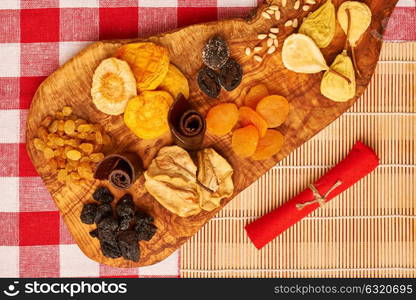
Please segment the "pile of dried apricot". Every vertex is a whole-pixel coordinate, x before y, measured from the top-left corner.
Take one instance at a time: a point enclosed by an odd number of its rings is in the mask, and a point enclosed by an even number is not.
[[[244,105],[238,109],[236,105],[232,103],[225,103],[219,104],[211,108],[207,115],[207,127],[208,133],[219,136],[223,136],[233,131],[232,138],[232,148],[237,155],[243,158],[250,157],[255,160],[263,160],[271,157],[279,152],[284,142],[284,137],[278,130],[270,128],[275,128],[283,124],[288,117],[289,109],[289,104],[285,97],[278,95],[269,95],[266,85],[260,84],[251,88],[244,100]],[[237,126],[241,128],[233,130]]]
[[[34,147],[43,153],[44,158],[48,161],[48,165],[53,172],[57,172],[57,179],[61,182],[65,183],[69,181],[76,183],[81,183],[86,180],[93,180],[93,170],[96,164],[104,158],[104,154],[102,152],[107,150],[111,145],[111,138],[103,130],[100,125],[87,123],[87,121],[72,114],[72,107],[66,106],[60,111],[56,112],[54,116],[48,116],[43,119],[37,132],[37,136],[33,141]]]

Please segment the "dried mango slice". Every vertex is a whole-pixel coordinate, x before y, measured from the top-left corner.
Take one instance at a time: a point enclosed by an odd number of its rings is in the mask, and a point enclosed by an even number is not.
[[[267,159],[271,157],[279,152],[284,142],[284,137],[279,131],[271,129],[268,129],[265,136],[259,140],[256,151],[255,152],[252,156],[251,158],[255,160],[262,160]]]
[[[259,140],[259,134],[257,128],[253,125],[249,125],[238,129],[233,132],[232,141],[232,147],[235,153],[239,156],[243,158],[250,157],[255,153]]]
[[[173,97],[175,100],[181,93],[187,100],[189,97],[189,86],[187,78],[184,75],[177,67],[170,63],[169,68],[166,77],[160,85],[159,88],[170,93]]]
[[[162,83],[168,73],[169,65],[169,54],[167,49],[163,47],[150,42],[141,42],[139,43],[133,43],[124,45],[117,50],[115,56],[116,57],[125,61],[130,65],[137,82],[137,90],[139,91],[154,90]]]
[[[97,68],[94,73],[91,93],[93,102],[99,111],[111,115],[119,115],[123,113],[128,100],[137,95],[135,78],[132,71],[127,63],[121,60],[114,58],[108,58],[110,59],[103,60]]]
[[[278,95],[271,95],[261,100],[257,105],[256,110],[264,119],[267,123],[268,127],[271,128],[277,127],[284,123],[287,118],[289,111],[289,104],[286,98],[282,96]]]
[[[221,103],[211,108],[207,115],[206,119],[207,131],[212,134],[219,136],[223,136],[227,134],[231,131],[238,121],[239,117],[239,112],[237,106],[233,103]]]
[[[258,129],[260,137],[263,137],[266,133],[268,126],[267,122],[254,110],[249,107],[245,106],[241,106],[239,110],[239,119],[240,125],[244,126],[253,125]]]
[[[169,108],[173,102],[173,98],[168,92],[162,91],[145,91],[138,96],[131,99],[127,105],[124,116],[124,121],[127,127],[131,129],[137,136],[143,139],[153,139],[158,137],[167,132],[169,128],[167,119]]]
[[[267,97],[269,94],[267,87],[263,84],[259,84],[252,87],[247,94],[244,100],[244,105],[253,108],[251,109],[255,109],[258,102],[265,97]]]

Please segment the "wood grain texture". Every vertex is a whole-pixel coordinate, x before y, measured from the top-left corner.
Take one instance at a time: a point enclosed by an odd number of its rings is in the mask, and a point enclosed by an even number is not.
[[[282,65],[280,52],[284,39],[296,30],[291,27],[283,27],[286,20],[296,18],[302,19],[308,12],[290,9],[291,1],[283,11],[281,21],[266,20],[260,16],[266,5],[261,6],[251,20],[235,19],[195,25],[171,32],[147,38],[148,40],[161,44],[169,49],[172,63],[178,66],[190,81],[191,100],[204,115],[211,106],[220,102],[234,101],[239,105],[251,86],[260,82],[265,83],[271,92],[283,95],[289,100],[291,107],[288,120],[279,128],[285,136],[286,140],[281,152],[271,159],[260,162],[236,157],[231,148],[231,135],[220,138],[207,135],[204,144],[215,148],[230,161],[235,170],[233,178],[235,186],[235,192],[233,196],[222,201],[222,207],[277,163],[345,112],[365,90],[374,72],[378,59],[382,42],[380,38],[387,20],[397,1],[366,0],[374,15],[370,27],[357,48],[358,64],[363,76],[357,80],[357,90],[355,98],[345,103],[335,103],[323,97],[319,88],[322,74],[297,74],[287,70]],[[88,47],[46,79],[39,88],[32,102],[28,117],[26,136],[28,153],[31,159],[61,212],[69,230],[83,252],[92,259],[108,265],[120,267],[135,267],[153,264],[168,256],[195,233],[222,208],[209,213],[205,212],[193,217],[182,218],[172,214],[164,208],[146,192],[143,185],[144,177],[140,178],[129,190],[134,196],[136,205],[154,216],[158,232],[150,242],[140,242],[141,252],[141,259],[138,263],[117,259],[108,259],[100,253],[98,241],[90,237],[88,233],[93,227],[82,224],[78,218],[84,202],[91,202],[91,193],[101,183],[97,181],[83,186],[64,186],[56,181],[56,174],[51,173],[41,154],[34,149],[32,142],[40,122],[46,115],[54,113],[65,105],[73,105],[75,114],[101,124],[114,138],[116,143],[112,152],[135,151],[140,155],[146,167],[160,148],[171,143],[171,137],[167,135],[157,140],[147,141],[140,140],[125,126],[121,117],[108,116],[97,111],[92,103],[90,93],[92,76],[95,69],[102,60],[112,55],[118,46],[135,40],[100,41]],[[239,87],[231,93],[222,91],[217,100],[209,99],[199,91],[195,78],[202,65],[200,52],[206,40],[214,34],[221,34],[228,40],[233,57],[242,64],[244,71],[243,81]],[[262,63],[255,62],[252,58],[245,56],[244,51],[247,46],[253,47],[258,41],[257,34],[267,31],[276,22],[280,28],[278,52],[271,56],[265,56]],[[342,49],[345,41],[345,36],[338,24],[335,37],[330,46],[322,51],[329,64]],[[334,4],[337,8],[343,0],[334,0]],[[113,190],[118,197],[123,194],[119,191]],[[316,9],[324,1],[317,1]]]

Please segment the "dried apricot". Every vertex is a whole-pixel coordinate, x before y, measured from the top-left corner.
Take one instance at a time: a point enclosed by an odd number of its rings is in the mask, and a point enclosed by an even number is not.
[[[241,106],[239,110],[239,119],[240,125],[244,127],[245,126],[252,124],[253,125],[257,128],[259,132],[259,136],[262,137],[265,135],[268,127],[266,121],[255,111],[249,107],[245,106]]]
[[[81,152],[80,152],[76,150],[69,150],[66,154],[67,158],[68,158],[72,160],[79,160],[81,157]]]
[[[264,98],[258,103],[256,107],[256,111],[265,119],[267,123],[269,128],[277,127],[284,123],[287,118],[289,111],[289,104],[286,98],[282,96],[278,95],[272,95]]]
[[[80,149],[87,154],[91,154],[93,152],[94,148],[94,146],[90,143],[83,143],[79,145],[79,149]]]
[[[167,132],[169,128],[167,119],[169,108],[173,102],[173,98],[168,92],[162,91],[145,91],[138,96],[130,99],[126,107],[124,115],[124,119],[126,126],[132,130],[137,136],[143,139],[153,139],[158,137]]]
[[[232,141],[232,147],[235,153],[239,156],[243,158],[249,157],[255,153],[259,140],[259,134],[257,128],[253,125],[249,125],[238,129],[233,132]]]
[[[167,49],[163,47],[150,42],[141,42],[137,43],[133,43],[127,44],[119,48],[114,56],[127,62],[131,68],[136,79],[137,90],[141,91],[154,90],[162,83],[167,74],[169,67],[169,53]]]
[[[239,112],[237,106],[233,103],[222,103],[212,107],[209,111],[206,118],[207,129],[209,133],[219,136],[223,136],[227,134],[231,131],[238,121],[239,117]]]
[[[170,63],[169,68],[166,77],[160,85],[159,88],[168,92],[172,95],[175,100],[181,93],[187,100],[189,97],[189,86],[187,78],[184,75],[177,67]]]
[[[262,160],[267,159],[271,157],[279,152],[284,142],[284,137],[279,131],[271,129],[268,129],[265,136],[259,140],[259,142],[256,150],[252,157],[255,160]]]
[[[250,107],[255,110],[257,105],[259,101],[268,96],[269,94],[267,87],[263,84],[259,84],[254,86],[248,91],[248,92],[244,100],[244,105]]]

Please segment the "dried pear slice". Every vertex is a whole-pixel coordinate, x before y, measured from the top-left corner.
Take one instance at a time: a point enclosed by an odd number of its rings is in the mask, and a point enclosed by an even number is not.
[[[319,48],[324,48],[328,46],[332,40],[335,34],[336,28],[336,16],[335,7],[331,0],[329,0],[319,8],[310,14],[304,19],[299,31],[301,33],[311,37]]]
[[[320,87],[322,95],[336,102],[345,102],[349,100],[355,96],[356,90],[355,74],[353,65],[351,60],[346,51],[345,50],[337,56],[331,66],[331,70],[334,70],[339,73],[345,76],[349,79],[349,82],[343,78],[332,72],[330,70],[326,71],[321,82],[321,86]]]
[[[337,15],[338,21],[346,35],[348,31],[348,25],[350,26],[348,37],[349,42],[352,48],[356,47],[358,42],[364,33],[368,28],[371,22],[372,14],[370,9],[365,3],[354,1],[347,1],[342,3],[338,10]],[[351,24],[349,25],[347,11],[349,9]]]
[[[121,60],[114,58],[109,58],[102,61],[95,71],[93,77],[91,93],[93,102],[99,111],[111,115],[119,115],[123,113],[129,99],[137,95],[136,86],[136,81],[132,72],[128,64]]]
[[[284,66],[288,69],[295,72],[300,73],[308,73],[306,74],[316,73],[320,72],[324,70],[328,70],[329,68],[320,50],[312,39],[306,35],[302,34],[291,34],[284,42],[282,52],[282,58]]]
[[[160,84],[159,88],[170,93],[175,100],[181,93],[187,100],[189,97],[189,86],[188,81],[184,74],[175,66],[172,64],[170,64],[167,74],[163,82]]]

